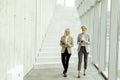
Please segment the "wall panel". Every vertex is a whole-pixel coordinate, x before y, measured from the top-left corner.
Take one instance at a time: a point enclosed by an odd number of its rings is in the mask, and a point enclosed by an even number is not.
[[[0,18],[1,16],[0,23],[0,54],[1,52],[0,61],[0,80],[22,80],[24,75],[28,73],[33,66],[34,62],[35,64],[35,59],[38,55],[40,49],[42,45],[42,42],[43,40],[53,14],[54,14],[54,10],[56,5],[56,0],[3,0],[5,1],[0,1]],[[19,75],[20,73],[20,77]]]

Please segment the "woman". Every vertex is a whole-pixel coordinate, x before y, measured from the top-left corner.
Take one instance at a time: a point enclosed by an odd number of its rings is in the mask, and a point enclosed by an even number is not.
[[[63,36],[61,37],[60,44],[62,48],[61,51],[61,56],[62,64],[64,69],[63,73],[65,78],[66,76],[67,78],[67,72],[69,64],[69,60],[72,53],[72,49],[71,49],[73,46],[73,39],[70,35],[70,29],[68,28],[66,28]]]
[[[82,59],[82,55],[84,55],[84,71],[83,75],[85,76],[86,75],[87,63],[88,56],[89,50],[90,40],[90,36],[86,33],[87,29],[86,26],[81,26],[82,31],[83,32],[79,34],[77,39],[78,49],[78,78],[80,78],[81,67]]]

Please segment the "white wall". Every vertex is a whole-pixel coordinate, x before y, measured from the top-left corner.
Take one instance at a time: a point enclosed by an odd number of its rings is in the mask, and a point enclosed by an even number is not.
[[[68,7],[74,7],[75,5],[75,0],[65,0],[65,5]]]
[[[57,5],[59,5],[64,6],[65,4],[65,0],[57,0]]]
[[[57,0],[56,4],[57,2],[57,5],[69,7],[74,7],[75,5],[75,0]]]
[[[15,78],[18,80],[22,80],[19,78],[19,79],[17,77],[19,77],[24,76],[32,67],[35,62],[35,59],[37,55],[38,54],[47,29],[48,24],[49,26],[50,20],[51,18],[54,13],[55,6],[56,4],[56,0],[2,0],[4,1],[0,1],[0,56],[0,80],[15,80],[11,77],[14,76],[18,76]],[[24,74],[20,74],[18,73],[22,73],[22,69]],[[12,72],[14,73],[12,76]]]

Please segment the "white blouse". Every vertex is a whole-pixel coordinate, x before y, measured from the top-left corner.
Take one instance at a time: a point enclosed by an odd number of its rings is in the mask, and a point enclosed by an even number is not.
[[[66,36],[65,40],[67,44],[69,36]]]

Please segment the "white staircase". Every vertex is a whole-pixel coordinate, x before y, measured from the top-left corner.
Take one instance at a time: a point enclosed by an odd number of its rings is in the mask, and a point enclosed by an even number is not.
[[[57,7],[55,12],[55,16],[54,14],[52,21],[51,19],[51,25],[50,23],[49,28],[44,41],[39,55],[36,59],[36,64],[34,66],[35,69],[43,68],[48,67],[53,67],[62,66],[61,63],[61,48],[59,44],[60,39],[61,37],[64,33],[65,28],[69,27],[71,31],[71,35],[73,36],[74,40],[74,44],[73,51],[72,55],[70,59],[70,64],[75,63],[77,63],[77,51],[76,47],[77,47],[76,43],[77,43],[76,41],[78,33],[80,33],[80,22],[77,12],[75,8],[71,9],[62,7]]]

